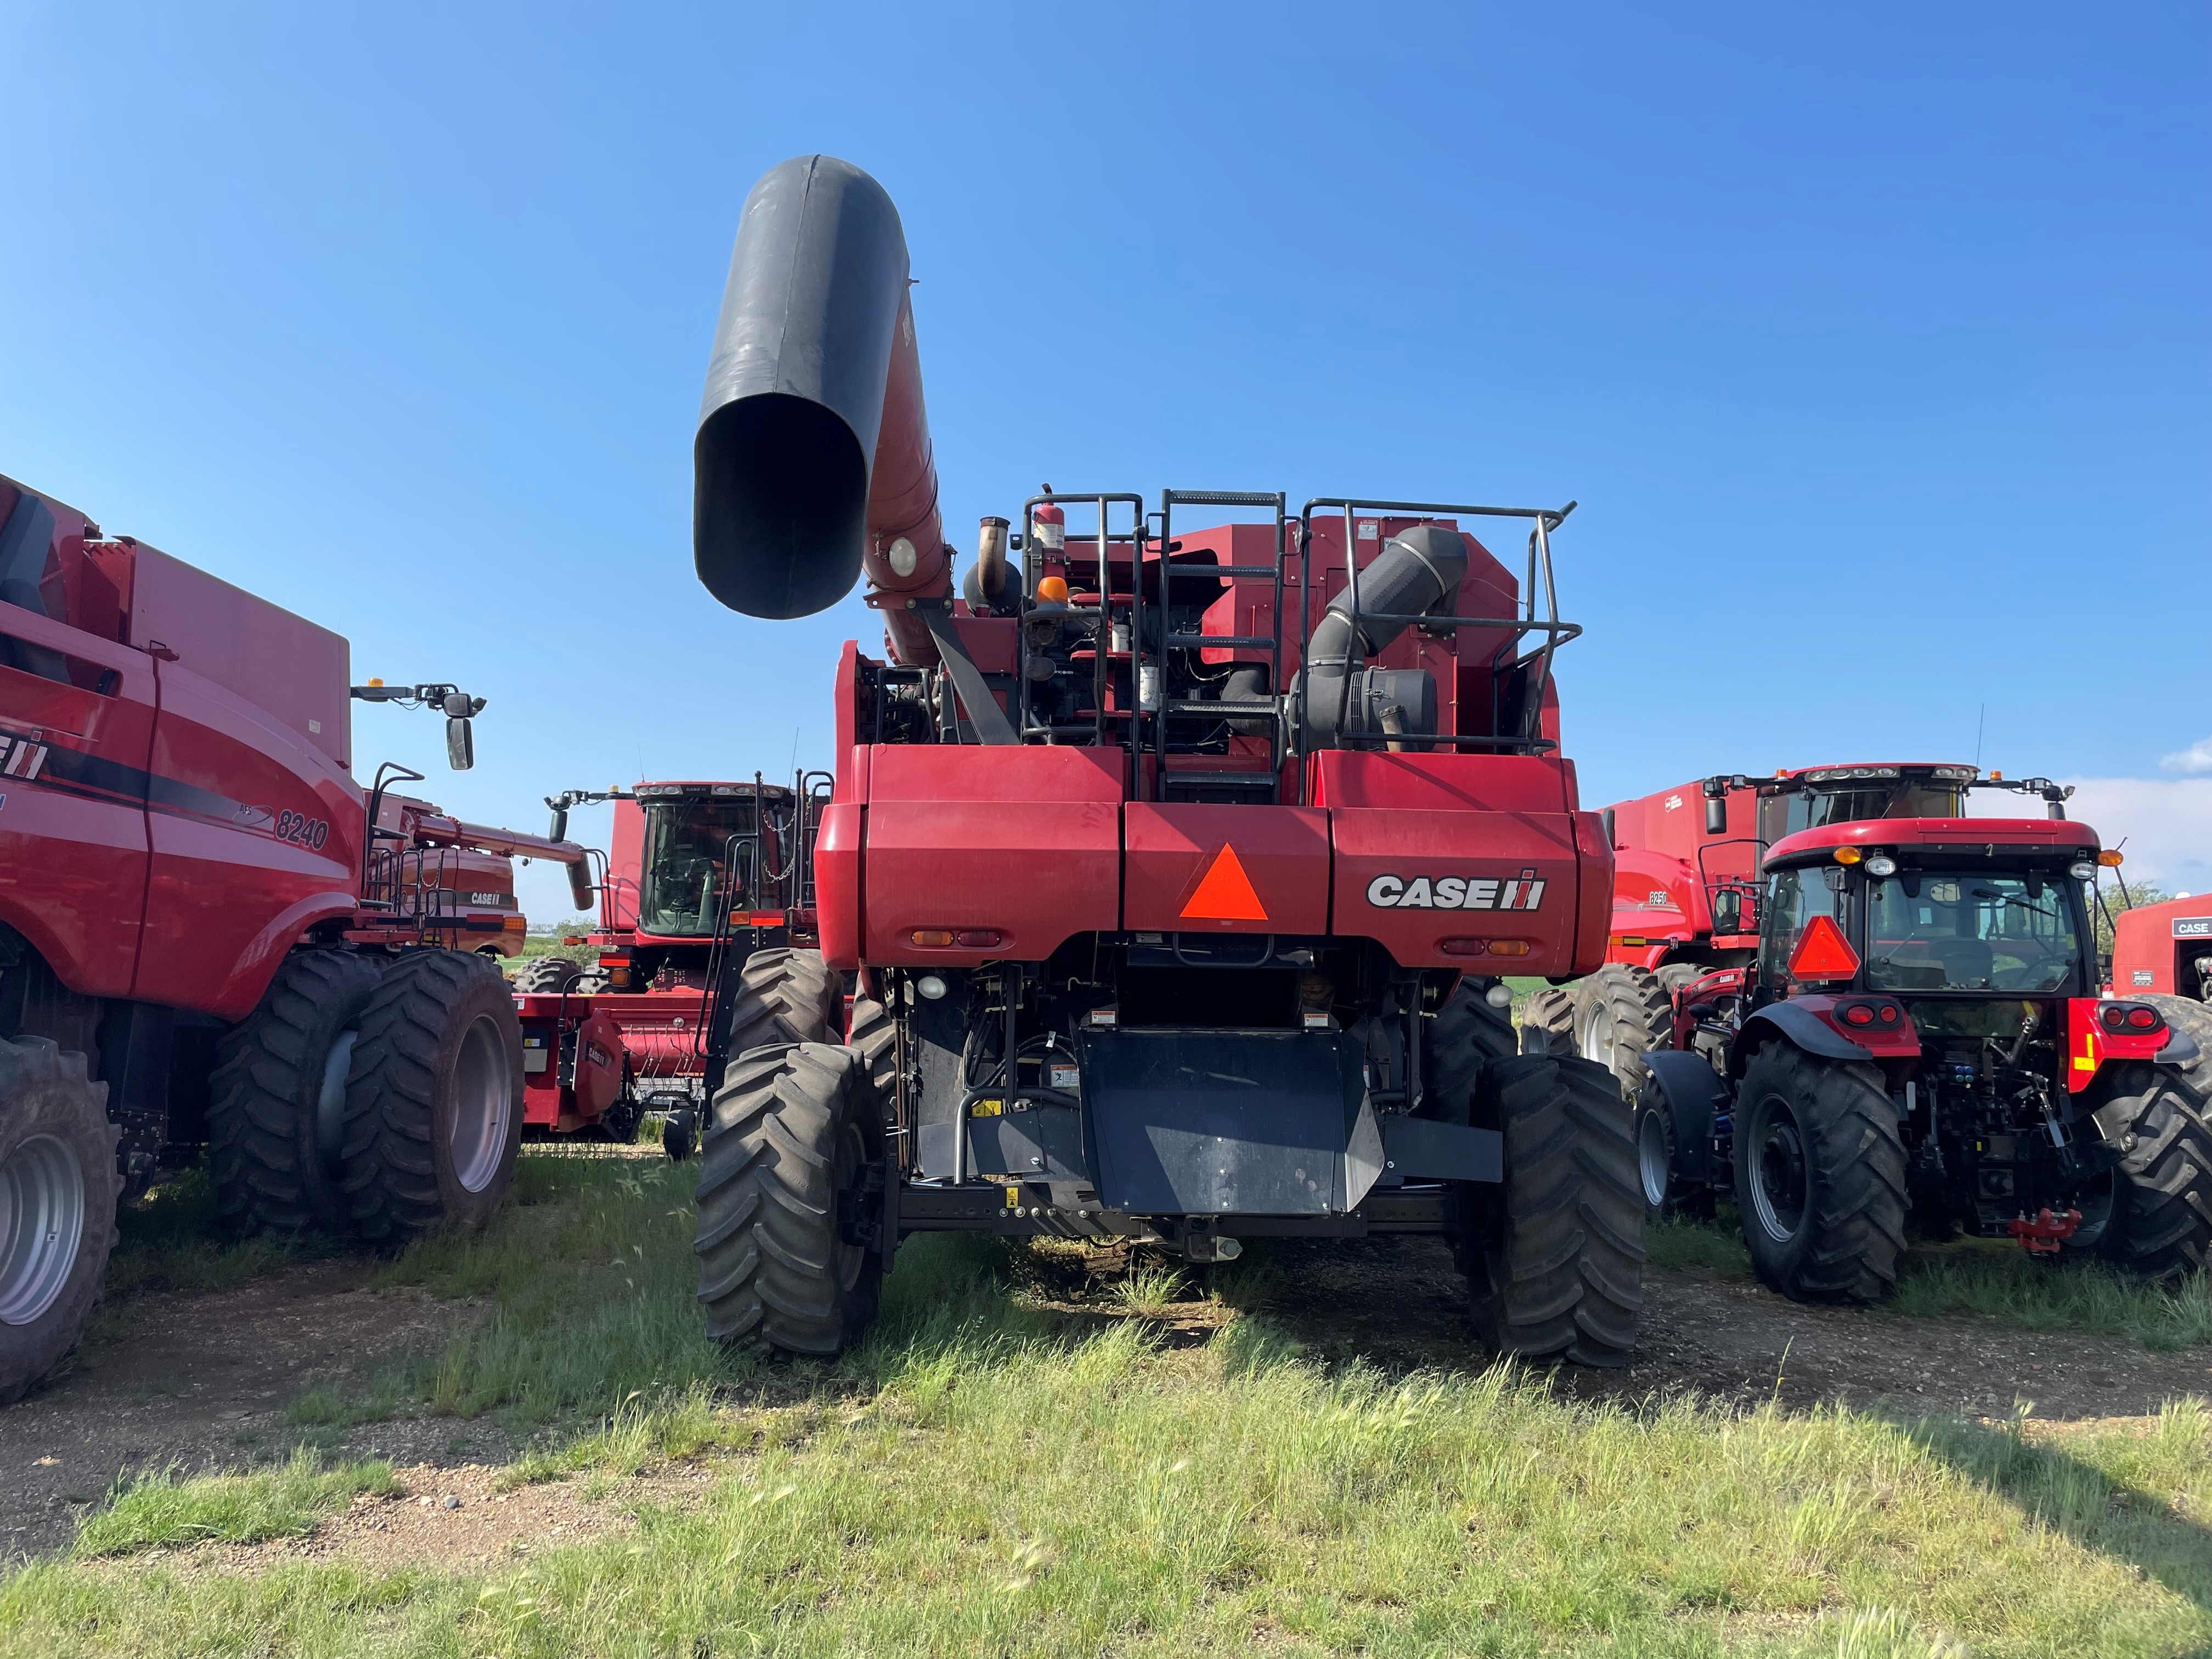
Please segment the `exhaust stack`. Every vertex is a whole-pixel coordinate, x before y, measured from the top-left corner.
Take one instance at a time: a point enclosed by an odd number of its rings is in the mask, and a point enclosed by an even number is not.
[[[862,571],[880,594],[895,656],[909,664],[936,662],[939,654],[922,617],[902,602],[950,595],[950,580],[908,294],[908,254],[896,207],[868,174],[838,159],[812,155],[781,163],[754,185],[741,215],[695,442],[695,563],[701,580],[720,602],[749,616],[783,619],[816,613],[842,600]]]

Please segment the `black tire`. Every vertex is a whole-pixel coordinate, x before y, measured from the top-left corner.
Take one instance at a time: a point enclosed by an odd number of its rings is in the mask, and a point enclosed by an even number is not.
[[[2114,1068],[2111,1079],[2099,1078],[2096,1122],[2123,1155],[2113,1171],[2116,1194],[2112,1222],[2099,1242],[2106,1259],[2133,1273],[2159,1279],[2212,1265],[2212,1124],[2208,1124],[2205,1101],[2172,1069],[2139,1063]]]
[[[1895,1108],[1872,1064],[1826,1060],[1780,1041],[1764,1045],[1751,1059],[1736,1097],[1733,1115],[1735,1195],[1753,1265],[1766,1285],[1796,1301],[1872,1303],[1895,1285],[1907,1208],[1906,1164]]]
[[[896,1024],[884,1006],[870,997],[855,997],[849,1011],[848,1043],[858,1051],[879,1101],[884,1103],[884,1116],[890,1117],[890,1103],[896,1100],[897,1061]]]
[[[536,958],[520,969],[511,981],[513,990],[519,994],[556,994],[573,987],[585,972],[581,964],[568,957],[554,954]]]
[[[672,1162],[683,1162],[692,1155],[697,1146],[697,1111],[696,1108],[687,1107],[669,1113],[664,1120],[662,1135],[662,1147],[666,1157]]]
[[[1672,1115],[1663,1095],[1646,1071],[1644,1081],[1633,1094],[1632,1127],[1636,1146],[1639,1192],[1644,1202],[1647,1224],[1658,1223],[1679,1213],[1702,1207],[1701,1200],[1710,1202],[1710,1188],[1684,1183],[1675,1173],[1676,1136]]]
[[[860,1052],[848,1047],[807,1042],[757,1048],[732,1066],[709,1110],[697,1197],[699,1291],[710,1336],[753,1352],[828,1357],[856,1341],[877,1313],[882,1274],[882,1251],[856,1207],[865,1204],[866,1172],[882,1163],[881,1107]]]
[[[219,1038],[209,1105],[210,1166],[221,1228],[231,1238],[242,1238],[266,1231],[289,1234],[350,1230],[353,1214],[343,1186],[345,1091],[361,1015],[383,975],[386,960],[339,951],[317,950],[295,953],[282,964],[254,1012]]]
[[[1471,1205],[1462,1258],[1471,1282],[1473,1321],[1481,1339],[1499,1353],[1607,1367],[1624,1365],[1634,1346],[1641,1304],[1644,1213],[1628,1117],[1614,1079],[1604,1069],[1575,1057],[1515,1056],[1484,1066],[1474,1109],[1477,1122],[1503,1131],[1505,1183],[1484,1203]]]
[[[842,1001],[841,983],[817,951],[779,947],[754,951],[740,968],[732,995],[725,1051],[732,1064],[751,1048],[776,1044],[834,1042],[842,1024]]]
[[[2190,998],[2163,994],[2155,994],[2130,999],[2148,1003],[2159,1010],[2172,1030],[2193,1039],[2198,1051],[2195,1059],[2175,1069],[2198,1095],[2212,1096],[2212,1006]]]
[[[1422,1058],[1423,1097],[1416,1114],[1456,1124],[1470,1124],[1474,1096],[1482,1071],[1491,1064],[1518,1054],[1518,1040],[1509,1009],[1492,1008],[1481,989],[1463,981],[1423,1028],[1424,1045]]]
[[[520,1027],[504,976],[467,953],[425,949],[403,957],[388,970],[361,1016],[347,1091],[343,1182],[356,1226],[364,1238],[390,1247],[445,1224],[481,1225],[496,1208],[513,1181],[524,1115]]]
[[[583,969],[566,988],[569,994],[580,996],[607,993],[612,990],[612,977],[608,970],[594,967]]]
[[[117,1164],[118,1132],[106,1116],[106,1085],[90,1081],[86,1057],[42,1037],[0,1041],[0,1405],[14,1403],[74,1346],[100,1292],[116,1235],[116,1210],[121,1183]]]
[[[1670,999],[1682,987],[1713,970],[1705,964],[1688,963],[1671,963],[1663,964],[1653,971],[1653,976]]]
[[[1672,1047],[1671,994],[1651,971],[1626,964],[1607,963],[1576,986],[1572,1025],[1575,1050],[1585,1059],[1606,1067],[1620,1080],[1625,1097],[1633,1099],[1648,1073],[1641,1056],[1652,1049]]]
[[[1571,1049],[1575,1000],[1573,988],[1546,986],[1534,990],[1525,1001],[1520,1013],[1519,1049],[1524,1054],[1568,1054]]]

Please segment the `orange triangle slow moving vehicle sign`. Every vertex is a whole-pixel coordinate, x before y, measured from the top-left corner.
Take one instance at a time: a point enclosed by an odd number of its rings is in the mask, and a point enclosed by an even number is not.
[[[1790,958],[1789,971],[1795,979],[1811,981],[1849,979],[1856,974],[1861,960],[1832,917],[1819,915],[1810,921]]]
[[[1232,847],[1224,842],[1181,912],[1182,918],[1262,921],[1269,918]]]

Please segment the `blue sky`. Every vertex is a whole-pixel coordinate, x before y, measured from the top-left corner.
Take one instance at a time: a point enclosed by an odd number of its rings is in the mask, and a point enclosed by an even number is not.
[[[1567,741],[1590,805],[1713,771],[1906,754],[1983,763],[2083,780],[2083,815],[2139,850],[2130,871],[2212,888],[2212,715],[2202,695],[2207,604],[2212,12],[2201,6],[1210,7],[187,8],[11,1],[1,8],[0,470],[349,635],[359,676],[456,678],[489,699],[472,775],[443,773],[434,721],[381,709],[357,713],[356,757],[412,759],[455,811],[535,829],[555,788],[827,761],[829,676],[842,638],[874,635],[856,602],[800,623],[757,623],[715,605],[689,565],[690,438],[738,205],[760,172],[788,155],[827,149],[873,171],[902,209],[948,526],[1012,511],[1033,488],[1235,488],[1583,504],[1557,544],[1563,610],[1589,629],[1561,660]],[[560,910],[558,882],[532,871],[534,908]]]

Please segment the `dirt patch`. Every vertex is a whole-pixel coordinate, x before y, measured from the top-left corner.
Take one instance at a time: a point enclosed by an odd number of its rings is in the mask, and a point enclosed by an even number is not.
[[[483,1310],[467,1301],[438,1301],[417,1291],[372,1292],[363,1288],[369,1264],[343,1261],[301,1267],[233,1290],[200,1294],[151,1294],[135,1298],[102,1321],[103,1331],[25,1401],[0,1413],[0,1555],[46,1552],[70,1541],[76,1518],[106,1496],[117,1476],[174,1466],[188,1473],[237,1468],[282,1453],[299,1437],[283,1420],[286,1407],[312,1384],[356,1376],[412,1352],[431,1348]],[[347,1449],[416,1461],[482,1461],[509,1455],[505,1437],[489,1425],[416,1419],[372,1425],[348,1436]]]
[[[1884,1401],[1917,1412],[2003,1417],[2024,1397],[2039,1418],[2059,1420],[2146,1415],[2183,1394],[2212,1397],[2212,1347],[2158,1354],[2128,1339],[2024,1332],[1981,1318],[1907,1319],[1878,1310],[1796,1304],[1750,1281],[1647,1270],[1639,1343],[1630,1366],[1612,1372],[1561,1368],[1557,1385],[1572,1397],[1637,1400],[1685,1390],[1746,1404],[1773,1398],[1795,1409],[1838,1398],[1865,1406]],[[1490,1362],[1465,1318],[1466,1286],[1441,1241],[1407,1238],[1346,1243],[1288,1242],[1273,1250],[1268,1310],[1318,1352],[1334,1358],[1363,1358],[1394,1369],[1433,1366],[1476,1369]]]

